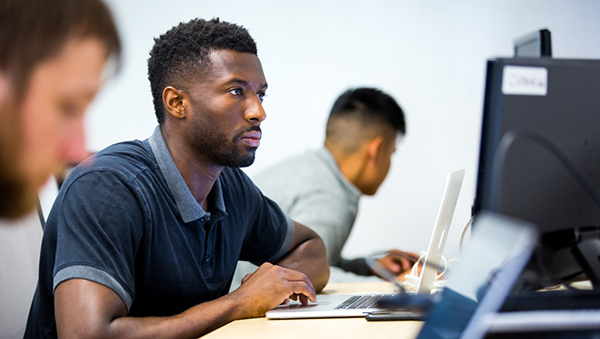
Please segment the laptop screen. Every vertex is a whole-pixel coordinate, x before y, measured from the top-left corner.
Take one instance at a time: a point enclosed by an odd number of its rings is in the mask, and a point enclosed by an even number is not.
[[[446,287],[442,292],[440,300],[432,307],[417,339],[481,338],[487,330],[481,319],[485,314],[495,312],[499,309],[529,258],[537,240],[537,232],[533,226],[524,222],[491,214],[481,214],[476,217],[473,227],[473,234],[469,248],[454,271],[450,272]]]

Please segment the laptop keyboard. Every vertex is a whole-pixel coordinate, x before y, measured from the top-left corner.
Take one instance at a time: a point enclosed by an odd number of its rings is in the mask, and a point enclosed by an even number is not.
[[[347,299],[334,309],[365,309],[373,307],[374,304],[379,301],[388,299],[393,296],[389,294],[387,295],[360,295],[352,296]]]

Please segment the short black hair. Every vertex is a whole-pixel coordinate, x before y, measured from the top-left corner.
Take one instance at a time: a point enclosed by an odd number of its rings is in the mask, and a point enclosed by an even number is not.
[[[382,136],[391,141],[392,136],[390,132],[395,131],[397,136],[406,134],[406,125],[403,111],[396,101],[389,95],[375,88],[357,88],[348,90],[338,97],[331,110],[326,127],[326,144],[333,145],[346,154],[352,154],[373,138],[378,136]]]
[[[338,97],[331,110],[329,119],[345,116],[343,115],[358,114],[365,121],[377,119],[386,121],[391,126],[400,134],[404,135],[406,132],[406,126],[404,112],[394,98],[378,89],[372,88],[357,88],[348,90]]]
[[[155,43],[151,51],[148,61],[148,78],[150,82],[156,116],[159,124],[163,123],[165,119],[165,111],[162,99],[162,93],[165,87],[169,86],[184,89],[190,80],[197,80],[199,75],[210,66],[209,52],[216,50],[230,50],[242,53],[249,53],[257,55],[257,48],[255,42],[246,29],[242,26],[222,21],[218,17],[211,20],[196,19],[177,25],[159,37],[154,39]]]

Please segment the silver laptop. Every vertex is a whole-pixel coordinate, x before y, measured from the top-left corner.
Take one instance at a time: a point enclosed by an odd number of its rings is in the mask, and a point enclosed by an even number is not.
[[[374,306],[379,301],[392,297],[394,293],[376,294],[365,294],[317,295],[318,301],[307,305],[292,301],[267,312],[266,317],[270,319],[290,319],[313,318],[342,317],[362,317],[369,313],[380,310]],[[464,177],[464,170],[448,173],[443,196],[431,236],[427,254],[417,288],[418,293],[430,293],[433,287],[437,271],[448,233]]]

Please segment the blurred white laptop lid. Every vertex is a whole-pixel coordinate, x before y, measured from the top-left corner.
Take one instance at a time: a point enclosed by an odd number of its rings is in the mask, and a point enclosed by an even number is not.
[[[433,287],[444,248],[462,184],[465,170],[459,170],[448,174],[442,201],[437,215],[436,222],[433,229],[425,258],[423,267],[417,287],[416,293],[430,293]]]

